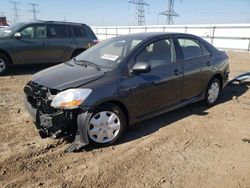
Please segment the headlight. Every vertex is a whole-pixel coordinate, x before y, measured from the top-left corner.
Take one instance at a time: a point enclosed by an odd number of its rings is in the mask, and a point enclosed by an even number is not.
[[[51,106],[55,108],[64,109],[74,109],[79,107],[87,98],[91,93],[93,91],[90,89],[68,89],[70,90],[63,91],[56,95],[52,101]]]

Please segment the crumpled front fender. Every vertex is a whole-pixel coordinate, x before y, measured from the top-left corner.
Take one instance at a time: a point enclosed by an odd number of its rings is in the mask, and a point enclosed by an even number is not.
[[[73,152],[78,151],[83,147],[89,144],[88,134],[88,130],[87,130],[89,125],[89,121],[92,115],[93,114],[87,111],[86,112],[79,114],[77,118],[77,125],[78,133],[76,134],[74,143],[65,150],[67,152]]]

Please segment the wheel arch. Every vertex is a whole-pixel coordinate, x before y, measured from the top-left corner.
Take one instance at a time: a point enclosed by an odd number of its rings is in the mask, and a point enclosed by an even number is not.
[[[215,73],[209,81],[208,83],[209,83],[214,79],[218,79],[220,82],[220,86],[222,90],[223,84],[223,75],[222,77],[221,73]]]
[[[96,107],[98,107],[108,105],[115,105],[121,109],[125,116],[126,124],[126,126],[129,126],[130,122],[130,115],[128,109],[125,104],[120,101],[116,100],[106,100],[108,101],[104,101],[96,105]]]
[[[13,64],[13,61],[11,57],[7,51],[0,49],[0,54],[4,55],[7,59],[8,58],[10,64]]]

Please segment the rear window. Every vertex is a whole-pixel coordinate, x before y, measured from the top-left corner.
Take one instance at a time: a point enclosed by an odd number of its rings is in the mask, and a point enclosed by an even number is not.
[[[50,38],[67,38],[69,36],[68,31],[68,30],[67,26],[59,25],[51,25],[49,26],[49,30],[48,34]]]
[[[84,28],[82,27],[73,27],[73,32],[75,37],[85,37],[86,36],[86,32]]]

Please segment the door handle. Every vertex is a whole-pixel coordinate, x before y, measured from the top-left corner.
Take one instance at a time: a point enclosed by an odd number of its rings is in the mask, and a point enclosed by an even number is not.
[[[212,65],[211,61],[207,61],[206,65],[207,63],[207,66],[211,66]]]
[[[48,45],[48,41],[43,41],[42,45],[43,44],[44,45]]]
[[[174,76],[177,76],[183,73],[182,72],[180,69],[175,69],[173,73]]]

